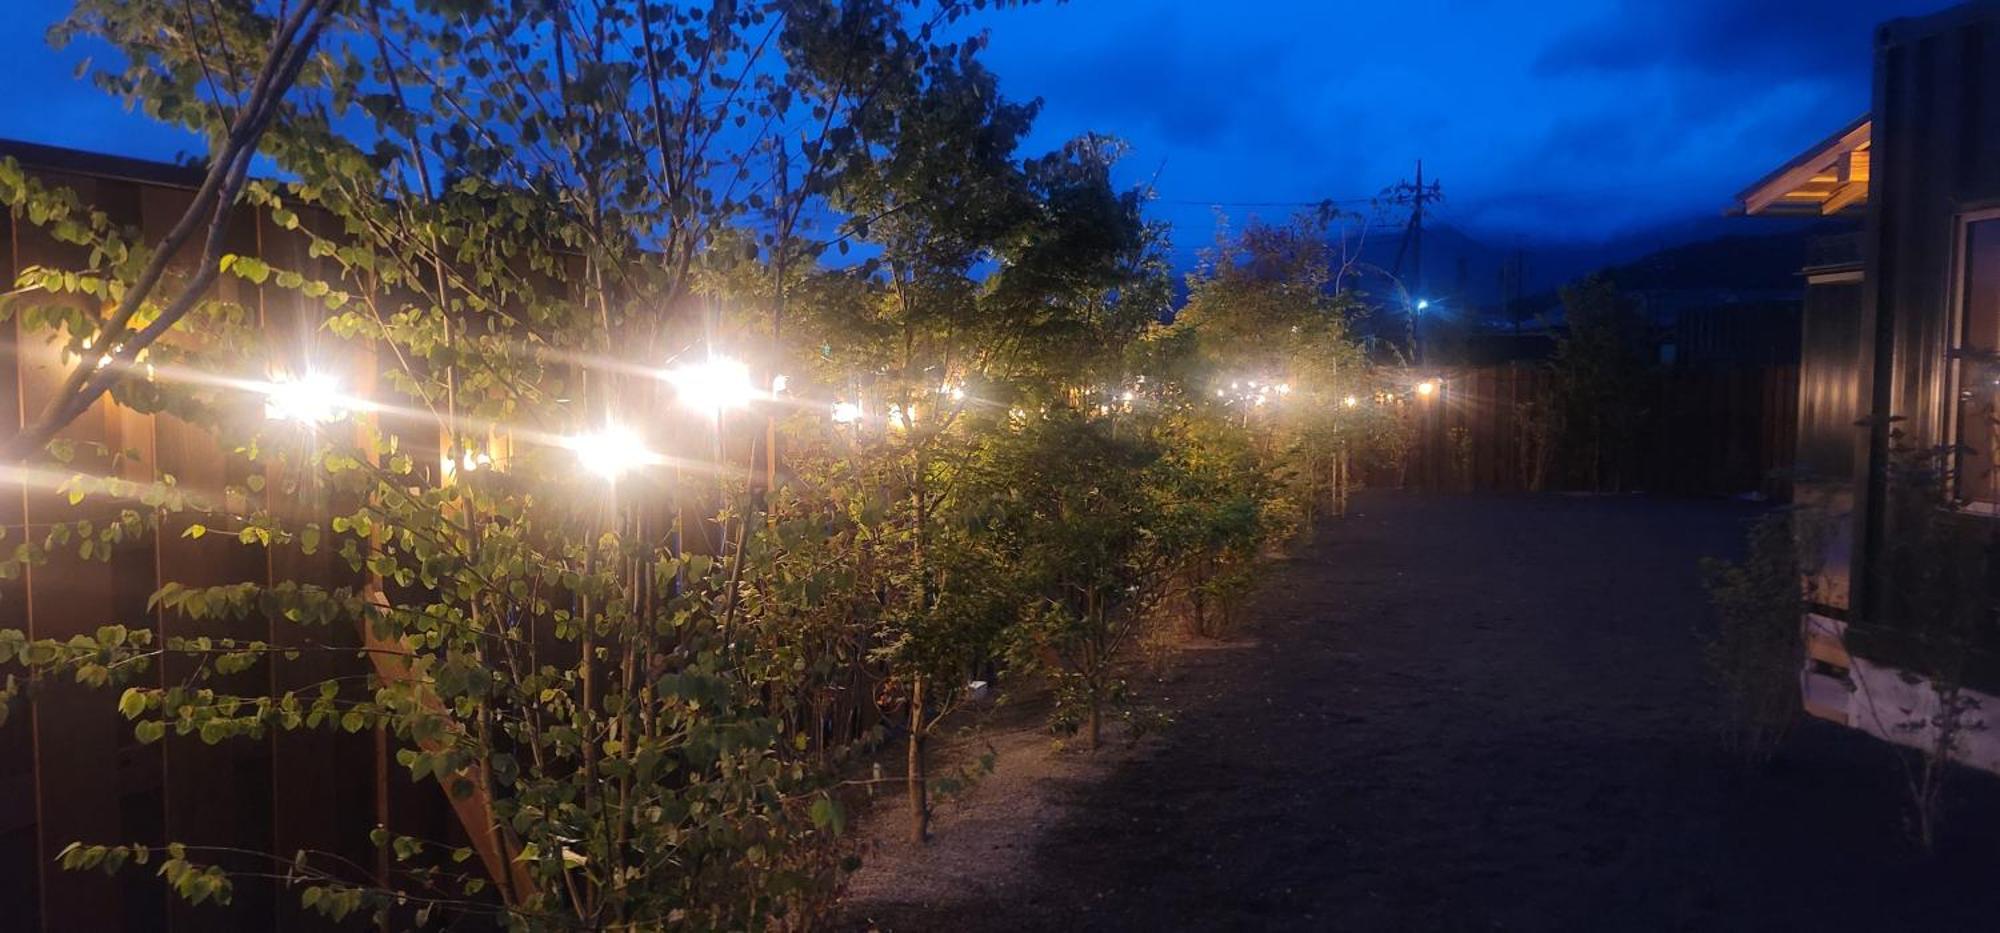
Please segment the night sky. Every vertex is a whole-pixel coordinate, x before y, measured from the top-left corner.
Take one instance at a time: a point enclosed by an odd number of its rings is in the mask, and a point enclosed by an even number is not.
[[[1174,222],[1182,251],[1207,242],[1214,201],[1235,217],[1283,215],[1287,202],[1364,199],[1409,174],[1417,157],[1446,188],[1437,218],[1481,237],[1544,242],[1587,241],[1720,211],[1734,191],[1868,108],[1871,26],[1882,19],[1939,10],[1948,0],[1545,0],[1410,0],[1376,3],[1274,0],[1204,3],[1191,0],[1078,0],[981,15],[993,38],[987,59],[1013,97],[1043,97],[1046,108],[1030,147],[1043,150],[1088,129],[1123,137],[1133,148],[1121,174],[1132,184],[1157,178],[1156,215]],[[198,141],[129,113],[72,74],[80,54],[47,49],[41,31],[67,8],[65,0],[8,0],[12,28],[0,32],[0,136],[160,159],[201,148]]]

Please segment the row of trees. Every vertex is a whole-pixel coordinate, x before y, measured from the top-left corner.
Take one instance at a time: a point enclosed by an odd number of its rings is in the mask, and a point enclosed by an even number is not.
[[[77,362],[51,404],[13,443],[16,459],[49,463],[72,502],[107,502],[118,518],[35,527],[0,562],[5,575],[162,534],[227,536],[300,572],[219,585],[160,579],[152,611],[226,633],[247,620],[299,628],[298,639],[157,635],[156,619],[108,620],[96,637],[54,642],[0,630],[10,694],[57,676],[110,687],[140,741],[234,741],[282,730],[387,730],[409,775],[446,788],[472,842],[462,848],[375,828],[394,869],[365,874],[313,852],[245,854],[81,840],[64,855],[70,868],[149,866],[191,901],[225,900],[241,876],[275,877],[327,915],[489,913],[516,927],[763,926],[813,912],[835,877],[841,782],[858,754],[902,742],[914,838],[929,831],[929,739],[979,676],[1048,682],[1059,697],[1057,725],[1095,743],[1126,695],[1125,663],[1143,627],[1177,619],[1219,634],[1263,555],[1335,501],[1354,457],[1394,450],[1397,420],[1349,327],[1358,309],[1331,287],[1324,231],[1310,222],[1254,227],[1216,247],[1173,324],[1163,231],[1141,220],[1142,193],[1114,185],[1115,142],[1086,136],[1038,158],[1018,152],[1037,106],[1005,100],[962,19],[982,2],[594,3],[83,0],[58,36],[90,36],[120,53],[98,80],[148,113],[211,139],[213,171],[173,233],[153,241],[74,196],[0,163],[0,201],[78,256],[74,266],[25,268],[5,306],[25,339],[57,343]],[[227,489],[187,489],[159,471],[135,481],[130,453],[64,442],[63,426],[107,391],[120,405],[204,426],[245,466]],[[300,262],[230,252],[222,232],[246,209],[298,238]],[[354,672],[287,689],[234,675],[320,653],[357,658]],[[273,307],[309,308],[292,327]]]

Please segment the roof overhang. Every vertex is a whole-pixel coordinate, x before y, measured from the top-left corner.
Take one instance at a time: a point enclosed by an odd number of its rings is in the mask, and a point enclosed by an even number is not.
[[[1866,114],[1846,127],[1785,164],[1738,195],[1734,211],[1746,215],[1832,215],[1866,205],[1869,189],[1872,121]]]

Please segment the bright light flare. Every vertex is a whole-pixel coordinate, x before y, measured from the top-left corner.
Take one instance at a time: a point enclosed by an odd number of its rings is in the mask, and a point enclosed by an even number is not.
[[[267,419],[313,425],[331,423],[345,417],[352,407],[342,394],[337,380],[328,374],[310,372],[298,377],[283,377],[261,385],[259,389],[265,396],[265,412]]]
[[[863,412],[859,404],[852,402],[841,401],[833,404],[830,415],[833,422],[837,424],[852,424],[862,419]]]
[[[724,357],[713,357],[701,362],[688,364],[668,370],[663,375],[667,382],[675,388],[681,406],[696,411],[711,414],[746,407],[762,394],[752,380],[748,366],[742,362]]]
[[[1422,397],[1428,398],[1435,395],[1439,387],[1437,382],[1433,380],[1426,380],[1417,384],[1415,388],[1418,395]]]
[[[1357,396],[1349,395],[1343,399],[1342,404],[1348,408],[1356,408],[1359,404],[1359,400]]]
[[[580,466],[606,479],[615,479],[623,474],[657,461],[658,457],[647,449],[642,439],[629,428],[611,425],[597,431],[571,436],[564,439],[564,445],[575,454]]]

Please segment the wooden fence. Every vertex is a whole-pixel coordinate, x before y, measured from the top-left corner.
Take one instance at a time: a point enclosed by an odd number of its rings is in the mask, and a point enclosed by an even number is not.
[[[144,867],[115,876],[62,870],[55,857],[69,842],[158,844],[168,841],[286,856],[305,848],[345,859],[362,882],[388,871],[384,852],[368,839],[372,826],[454,842],[464,838],[437,783],[412,781],[383,732],[304,731],[210,745],[187,735],[141,745],[115,707],[119,692],[57,681],[41,685],[0,727],[0,930],[313,930],[332,925],[301,910],[295,893],[253,878],[238,882],[231,905],[188,907]],[[313,631],[262,618],[193,630],[186,619],[148,609],[148,598],[163,579],[201,585],[284,579],[344,582],[331,557],[244,546],[227,534],[186,539],[183,520],[118,547],[108,561],[81,560],[73,550],[0,585],[0,628],[25,629],[31,637],[67,639],[115,622],[162,636],[211,634],[296,646],[309,638],[326,647],[359,646],[359,632]],[[172,416],[141,414],[102,399],[61,434],[80,450],[69,470],[106,473],[115,465],[88,451],[93,443],[141,454],[114,467],[123,478],[146,483],[169,473],[185,488],[210,491],[242,484],[259,466],[224,449],[209,432]],[[184,169],[9,144],[0,147],[50,183],[72,187],[84,200],[156,241],[193,197]],[[68,364],[55,349],[11,322],[0,328],[0,436],[15,430],[48,400]],[[0,477],[0,520],[13,547],[25,530],[80,518],[110,518],[117,507],[94,499],[72,505],[49,484],[18,473]],[[317,310],[291,292],[225,279],[216,288],[254,313],[267,330],[307,334],[315,329]],[[292,688],[365,667],[338,650],[312,651],[235,676],[243,690]],[[232,222],[227,249],[293,268],[314,269],[301,238],[244,211]],[[29,266],[70,264],[75,251],[0,213],[0,282]],[[285,866],[247,856],[215,859],[235,868],[282,875]],[[178,681],[188,672],[177,661],[147,672],[153,686]]]
[[[1643,419],[1630,450],[1615,452],[1608,458],[1630,465],[1616,484],[1620,489],[1690,496],[1760,494],[1776,501],[1788,501],[1797,433],[1798,366],[1786,365],[1717,365],[1677,368],[1661,374],[1651,385]],[[1536,362],[1517,362],[1447,371],[1438,397],[1412,403],[1413,435],[1405,482],[1423,489],[1512,492],[1575,489],[1587,486],[1560,468],[1556,438],[1549,435],[1546,398],[1552,381],[1546,365]]]

